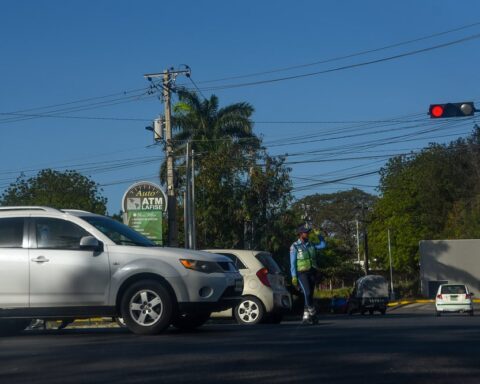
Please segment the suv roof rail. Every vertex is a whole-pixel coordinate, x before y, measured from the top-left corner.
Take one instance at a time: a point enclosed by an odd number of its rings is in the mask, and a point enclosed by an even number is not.
[[[92,213],[90,212],[85,210],[73,209],[61,209],[62,212],[67,213]]]
[[[0,211],[21,211],[19,210],[26,211],[42,211],[56,213],[57,213],[61,212],[57,209],[51,207],[43,206],[2,206],[4,207],[0,207]]]

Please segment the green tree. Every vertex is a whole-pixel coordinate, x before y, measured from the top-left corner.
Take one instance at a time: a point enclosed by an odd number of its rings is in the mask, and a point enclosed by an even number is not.
[[[40,171],[37,175],[28,179],[22,175],[4,191],[0,198],[0,205],[7,206],[31,205],[44,206],[48,206],[60,209],[79,209],[101,214],[105,214],[107,199],[101,196],[101,191],[95,182],[75,171],[69,170],[62,172],[49,169],[45,169]]]
[[[323,280],[338,285],[347,281],[352,283],[362,272],[358,263],[358,254],[356,236],[356,225],[358,220],[361,237],[361,245],[363,249],[363,232],[368,219],[367,213],[374,204],[376,197],[361,190],[354,188],[347,191],[342,191],[330,194],[317,194],[304,197],[294,204],[294,208],[297,213],[303,215],[303,219],[310,220],[315,226],[319,227],[321,231],[327,238],[327,248],[319,253],[319,263]]]
[[[209,247],[251,247],[273,251],[285,258],[287,253],[294,220],[288,209],[292,199],[289,169],[284,166],[284,159],[270,156],[261,145],[261,141],[253,132],[252,114],[255,109],[247,103],[237,103],[220,108],[218,98],[213,95],[208,99],[201,100],[195,93],[179,91],[179,101],[174,107],[173,123],[175,128],[174,142],[177,156],[177,186],[180,190],[184,184],[184,174],[183,143],[188,140],[195,151],[195,189],[197,240],[198,248]],[[165,164],[161,170],[162,181],[165,179]]]
[[[308,216],[314,224],[320,227],[323,232],[339,240],[339,245],[349,257],[354,258],[357,253],[356,234],[356,221],[359,220],[360,231],[362,231],[368,210],[374,205],[377,197],[356,188],[352,188],[351,190],[338,192],[330,194],[317,194],[304,197],[295,203],[295,211],[302,212]]]
[[[381,172],[380,187],[381,196],[374,208],[371,224],[369,228],[371,251],[372,256],[380,261],[384,268],[388,268],[387,232],[390,228],[392,242],[392,260],[395,269],[412,278],[418,275],[418,265],[419,261],[418,242],[425,239],[459,238],[467,236],[476,237],[480,236],[478,221],[480,217],[479,200],[480,182],[478,166],[479,152],[479,131],[476,127],[471,137],[454,141],[447,145],[432,144],[418,153],[391,159]]]
[[[259,145],[259,140],[253,133],[253,124],[251,119],[254,109],[250,104],[243,102],[232,104],[220,109],[218,97],[213,95],[208,99],[201,100],[196,93],[185,90],[178,91],[179,101],[174,107],[173,125],[175,133],[173,138],[175,142],[184,142],[190,140],[192,141],[192,146],[195,151],[213,151],[219,148],[226,142],[242,142],[242,148],[246,150],[257,149]]]

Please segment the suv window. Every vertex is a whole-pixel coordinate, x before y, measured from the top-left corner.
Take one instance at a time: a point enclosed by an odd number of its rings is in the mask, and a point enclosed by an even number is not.
[[[65,220],[49,218],[35,218],[35,232],[37,244],[37,248],[48,249],[80,249],[80,238],[91,235],[85,230],[79,226],[71,222]]]
[[[98,216],[82,216],[81,218],[96,228],[118,245],[140,246],[147,247],[155,247],[156,244],[131,228],[115,220],[106,217]]]
[[[21,248],[23,243],[23,238],[24,218],[2,218],[0,221],[0,248]]]
[[[225,256],[232,260],[232,261],[237,269],[247,269],[247,268],[237,256],[233,254],[227,253],[216,253]]]
[[[267,269],[269,273],[274,274],[281,273],[281,269],[280,268],[273,258],[270,253],[260,253],[256,255],[256,257],[261,263]]]

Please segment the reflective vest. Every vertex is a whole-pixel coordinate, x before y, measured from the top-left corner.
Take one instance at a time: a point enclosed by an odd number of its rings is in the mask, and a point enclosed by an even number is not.
[[[296,262],[296,266],[297,272],[304,272],[308,271],[313,268],[317,268],[316,255],[316,250],[314,245],[310,243],[306,244],[297,241],[293,245],[297,252]]]

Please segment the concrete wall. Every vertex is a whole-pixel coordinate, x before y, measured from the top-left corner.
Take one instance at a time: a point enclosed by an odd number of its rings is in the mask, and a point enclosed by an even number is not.
[[[436,292],[435,288],[438,284],[446,282],[456,284],[454,283],[466,284],[475,295],[480,299],[480,239],[471,239],[467,240],[429,240],[421,241],[419,245],[420,257],[420,266],[421,288],[423,296],[434,297]]]

